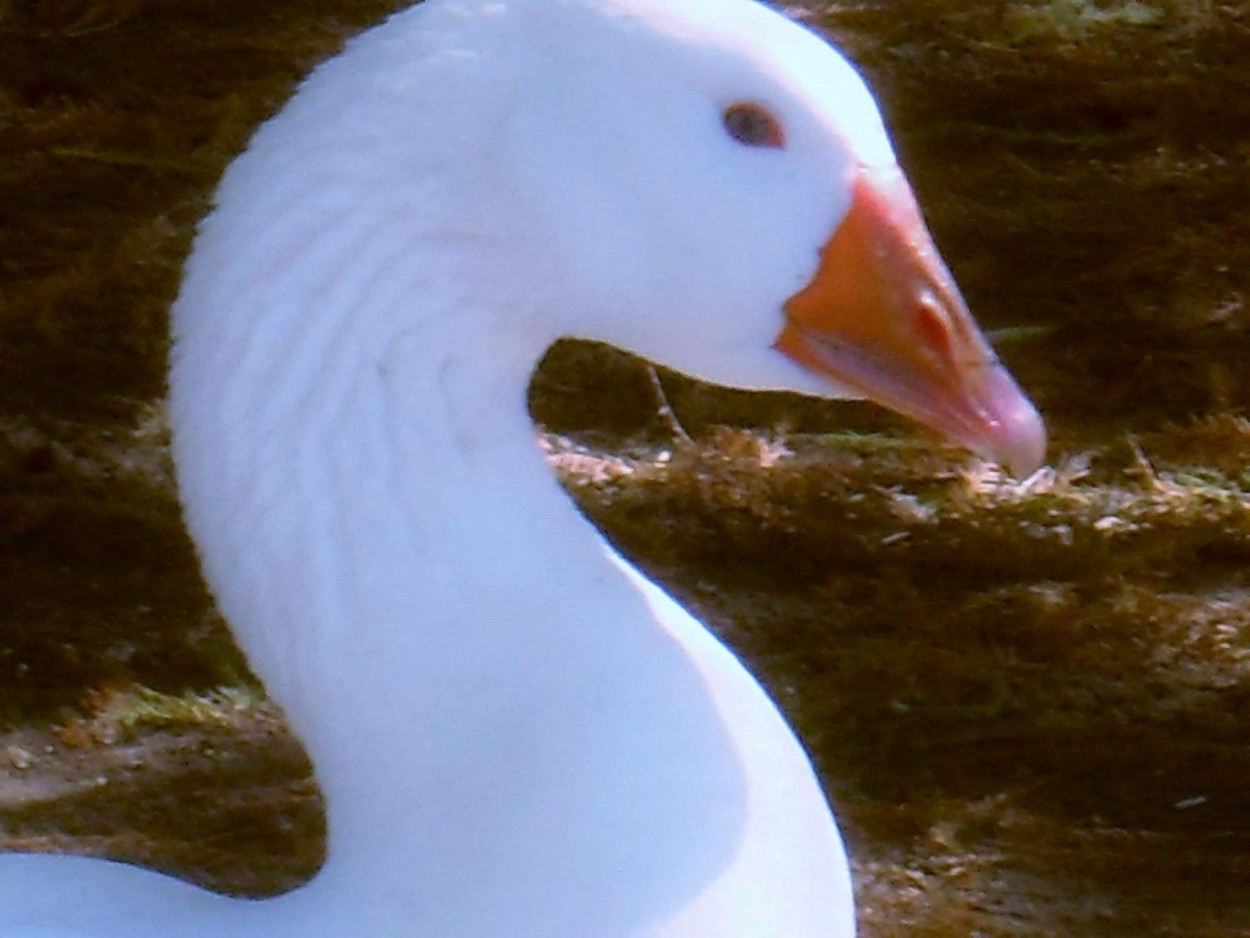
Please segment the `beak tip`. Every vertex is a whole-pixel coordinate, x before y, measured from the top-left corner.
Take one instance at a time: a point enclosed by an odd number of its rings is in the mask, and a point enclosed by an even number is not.
[[[1015,399],[1000,411],[1000,416],[993,424],[993,431],[985,442],[983,454],[1004,466],[1017,478],[1026,478],[1044,464],[1047,447],[1047,432],[1041,416],[1030,400],[1018,390]]]

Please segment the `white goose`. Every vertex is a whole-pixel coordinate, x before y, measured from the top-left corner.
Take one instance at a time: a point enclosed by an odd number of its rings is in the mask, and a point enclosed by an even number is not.
[[[867,90],[843,58],[811,34],[751,0],[431,0],[362,36],[317,71],[228,171],[196,245],[174,313],[176,344],[171,380],[174,450],[188,522],[219,603],[241,645],[307,746],[328,803],[329,861],[312,883],[271,901],[232,900],[125,865],[68,857],[0,858],[0,934],[7,936],[586,938],[617,936],[851,936],[854,931],[851,886],[841,838],[802,749],[758,684],[713,636],[604,544],[548,475],[525,408],[532,366],[559,336],[596,337],[713,382],[875,398],[1020,471],[1040,463],[1045,443],[1040,419],[981,338],[929,239]]]

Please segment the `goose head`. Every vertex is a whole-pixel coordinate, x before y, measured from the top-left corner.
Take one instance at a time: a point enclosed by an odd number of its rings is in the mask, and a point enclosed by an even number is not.
[[[831,397],[867,397],[925,423],[978,453],[1025,474],[1042,462],[1046,439],[1040,418],[981,335],[926,228],[868,88],[847,61],[820,38],[757,4],[627,2],[611,4],[614,16],[593,15],[590,3],[552,4],[536,30],[547,42],[531,88],[521,95],[508,123],[508,147],[525,218],[513,220],[533,236],[567,293],[550,298],[552,312],[568,316],[565,332],[603,340],[702,379],[735,387],[784,389]]]
[[[286,319],[274,335],[301,334],[309,307],[325,317],[339,294],[360,302],[349,316],[376,348],[430,324],[428,296],[441,294],[442,321],[484,317],[499,348],[539,350],[563,335],[604,341],[714,384],[875,400],[1016,471],[1029,473],[1045,456],[1042,420],[983,338],[932,242],[891,146],[873,97],[851,65],[825,41],[761,4],[744,0],[442,0],[401,13],[319,69],[229,171],[184,285],[184,305],[231,305],[241,339],[253,347],[263,319]]]

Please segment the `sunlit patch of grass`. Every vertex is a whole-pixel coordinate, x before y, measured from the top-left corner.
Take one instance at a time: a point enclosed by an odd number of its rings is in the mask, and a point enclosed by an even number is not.
[[[756,448],[710,439],[652,459],[641,449],[629,461],[550,440],[557,472],[587,510],[613,531],[624,547],[642,550],[663,563],[716,562],[723,554],[759,561],[789,554],[802,560],[788,569],[816,579],[839,568],[885,565],[922,578],[941,569],[943,583],[994,588],[1005,583],[1053,579],[1078,582],[1150,572],[1155,579],[1184,575],[1199,555],[1208,565],[1250,556],[1250,454],[1250,444],[1231,457],[1226,444],[1238,425],[1214,423],[1143,439],[1125,438],[1100,448],[1063,455],[1028,479],[1015,480],[996,467],[917,438],[848,434],[785,437],[782,445],[761,435]],[[1205,462],[1204,432],[1224,443],[1227,466]],[[657,545],[653,526],[664,516],[674,520],[665,540]],[[707,553],[708,542],[721,545],[716,554]],[[766,442],[770,458],[760,458]]]
[[[916,449],[916,440],[874,432],[862,432],[848,430],[824,433],[819,436],[820,442],[832,449],[847,451],[863,455],[872,455]]]
[[[1041,4],[1013,5],[1010,29],[1011,40],[1016,43],[1026,43],[1034,40],[1058,37],[1065,40],[1084,39],[1101,30],[1162,26],[1168,13],[1161,5],[1137,0],[1111,4],[1097,3],[1090,0],[1050,0]]]
[[[1050,338],[1055,333],[1057,328],[1054,324],[1040,323],[1033,323],[1022,325],[1006,326],[991,330],[986,334],[995,347],[1022,344]]]
[[[59,729],[57,735],[64,744],[77,747],[114,744],[130,737],[140,730],[171,730],[240,729],[246,723],[265,713],[277,718],[276,710],[258,689],[244,685],[216,688],[206,691],[186,691],[177,695],[166,694],[137,684],[103,685],[84,694],[81,706],[82,713],[66,721]]]
[[[198,160],[194,158],[171,158],[140,151],[111,150],[72,146],[55,146],[48,149],[48,154],[61,158],[87,161],[110,166],[174,171],[200,178],[214,170],[217,161],[208,159]]]

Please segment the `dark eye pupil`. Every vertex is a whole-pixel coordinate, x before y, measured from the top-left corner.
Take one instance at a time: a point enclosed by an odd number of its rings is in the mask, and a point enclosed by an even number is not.
[[[725,110],[723,117],[724,127],[731,137],[746,146],[780,148],[785,144],[780,124],[772,114],[762,106],[755,103],[733,104]]]

